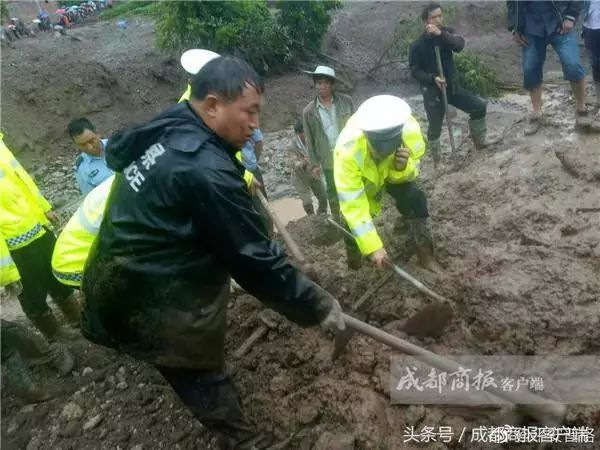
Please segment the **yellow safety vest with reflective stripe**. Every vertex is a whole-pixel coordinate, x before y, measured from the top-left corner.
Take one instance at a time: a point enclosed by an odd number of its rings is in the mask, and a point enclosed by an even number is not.
[[[51,210],[51,206],[43,196],[33,180],[20,164],[4,143],[0,132],[0,228],[9,250],[14,250],[25,246],[42,236],[45,232],[44,225],[50,223],[44,214]]]
[[[334,178],[341,211],[353,234],[360,250],[364,256],[382,248],[383,244],[374,226],[372,218],[380,213],[381,209],[380,198],[386,183],[395,184],[405,183],[415,180],[419,174],[419,161],[425,151],[425,145],[418,122],[412,117],[404,124],[402,136],[403,145],[410,150],[410,156],[405,169],[401,171],[396,170],[393,165],[395,156],[393,153],[381,161],[376,161],[370,153],[365,135],[355,124],[355,119],[353,115],[348,121],[338,138],[334,152]]]
[[[10,254],[8,247],[3,235],[0,231],[0,286],[6,286],[12,283],[20,280],[20,275],[16,266]]]
[[[99,232],[100,225],[102,221],[108,196],[114,179],[114,174],[91,191],[85,198],[82,204],[76,211],[58,237],[55,245],[51,263],[54,276],[62,283],[71,286],[80,287],[85,265],[92,245]]]
[[[248,187],[250,187],[255,176],[249,171],[245,169],[243,177],[245,182]],[[188,84],[187,89],[181,97],[178,103],[185,101],[189,101],[191,97],[191,86],[192,85]],[[242,156],[241,151],[238,151],[235,156],[241,164],[242,161]]]

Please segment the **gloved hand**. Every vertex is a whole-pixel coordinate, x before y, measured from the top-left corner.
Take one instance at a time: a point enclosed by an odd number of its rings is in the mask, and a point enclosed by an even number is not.
[[[342,332],[346,329],[341,307],[339,303],[335,298],[331,298],[332,306],[327,316],[323,320],[320,324],[322,327],[337,334]]]

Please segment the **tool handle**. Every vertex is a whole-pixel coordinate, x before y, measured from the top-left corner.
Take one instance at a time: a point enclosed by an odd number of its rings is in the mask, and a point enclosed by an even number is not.
[[[417,289],[428,296],[432,298],[441,302],[449,303],[448,299],[437,293],[433,291],[411,275],[398,266],[388,261],[386,264],[397,274],[404,279],[409,282]]]
[[[291,236],[287,231],[283,223],[278,216],[272,209],[269,203],[261,191],[257,189],[256,194],[259,200],[275,224],[285,243],[288,248],[294,257],[302,264],[303,264],[307,261],[301,251]]]
[[[442,97],[448,130],[449,132],[449,139],[453,153],[456,151],[453,132],[452,129],[452,125],[450,117],[448,110],[448,106],[447,91],[445,86],[444,89],[441,89],[442,93]],[[439,76],[445,79],[443,68],[441,60],[440,49],[438,45],[434,47],[437,67]]]
[[[398,275],[413,285],[417,289],[427,295],[439,301],[448,303],[448,299],[436,293],[424,285],[424,284],[390,261],[391,262],[387,262],[387,266],[391,269]],[[327,218],[327,222],[338,229],[342,232],[347,236],[353,239],[355,238],[351,234],[339,224],[330,218]]]
[[[461,367],[457,362],[432,352],[424,348],[392,335],[380,329],[344,313],[343,317],[346,327],[369,337],[394,349],[415,357],[421,361],[435,368],[448,372],[455,372]],[[547,419],[549,415],[560,415],[565,409],[564,405],[555,402],[532,394],[528,392],[519,393],[506,391],[490,386],[485,388],[485,391],[494,396],[508,402],[519,405],[527,405],[528,413],[533,417],[539,419]]]

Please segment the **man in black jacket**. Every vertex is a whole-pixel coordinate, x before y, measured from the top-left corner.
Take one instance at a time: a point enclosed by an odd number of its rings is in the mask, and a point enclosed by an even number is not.
[[[242,413],[232,384],[224,374],[224,345],[230,274],[247,291],[265,304],[302,326],[320,324],[335,331],[345,328],[338,302],[289,264],[280,247],[269,239],[260,216],[255,210],[243,179],[244,168],[234,155],[258,126],[263,83],[253,69],[238,58],[219,57],[210,61],[192,78],[192,98],[166,110],[146,124],[111,137],[106,153],[108,165],[117,172],[98,237],[90,255],[83,281],[86,305],[83,317],[83,332],[91,341],[117,348],[135,357],[153,363],[199,420],[218,437],[221,448],[257,448],[261,438]]]
[[[425,109],[429,123],[427,135],[428,139],[428,149],[431,153],[436,164],[440,161],[440,135],[445,112],[440,90],[445,89],[447,93],[448,103],[469,114],[470,118],[469,124],[471,136],[477,150],[487,146],[486,102],[472,92],[459,86],[453,58],[453,52],[460,52],[464,47],[465,43],[463,38],[455,33],[451,28],[443,26],[443,16],[442,9],[439,3],[429,3],[423,10],[421,17],[425,26],[425,31],[416,41],[411,44],[409,55],[409,64],[412,77],[420,83],[423,96]],[[434,48],[439,46],[444,77],[439,75]]]

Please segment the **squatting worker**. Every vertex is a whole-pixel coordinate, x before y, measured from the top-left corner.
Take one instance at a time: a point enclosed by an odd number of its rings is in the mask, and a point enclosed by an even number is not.
[[[84,335],[94,342],[120,349],[132,356],[153,363],[199,420],[218,437],[221,448],[251,448],[263,438],[242,414],[233,384],[224,374],[224,346],[230,276],[267,306],[303,326],[320,324],[335,331],[345,328],[338,302],[289,264],[280,246],[267,238],[265,227],[254,208],[243,177],[244,168],[234,155],[258,127],[263,81],[247,63],[232,57],[218,57],[208,62],[192,79],[190,100],[172,106],[147,123],[112,136],[107,149],[107,162],[116,172],[98,237],[89,256],[82,285],[86,300],[82,324]]]
[[[368,256],[377,266],[382,267],[389,258],[372,220],[381,210],[381,198],[384,190],[391,195],[398,210],[408,223],[410,232],[409,251],[416,254],[419,266],[434,271],[440,270],[433,257],[433,241],[428,220],[429,215],[426,194],[415,184],[419,174],[419,162],[425,151],[425,145],[418,122],[411,114],[410,106],[402,99],[389,95],[378,95],[366,100],[349,120],[338,138],[334,153],[334,175],[341,211],[347,226],[356,240],[347,246],[348,266],[354,269],[360,267],[362,255]]]

